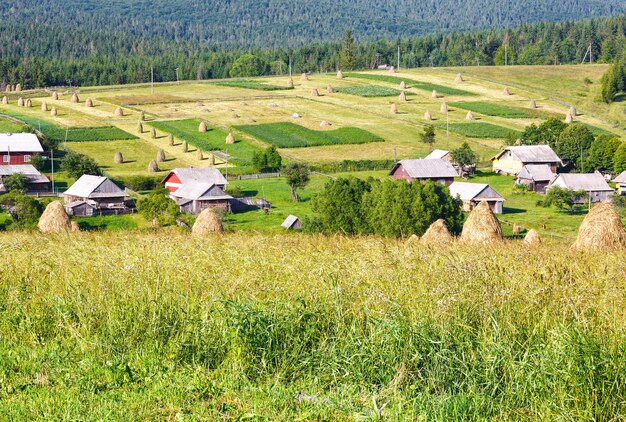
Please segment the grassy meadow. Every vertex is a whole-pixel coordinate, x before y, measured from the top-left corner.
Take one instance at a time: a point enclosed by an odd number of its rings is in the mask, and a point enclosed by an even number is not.
[[[0,263],[0,420],[62,419],[113,420],[379,420],[483,420],[613,420],[626,413],[626,351],[623,253],[577,253],[561,242],[530,249],[517,242],[482,248],[454,245],[446,249],[404,245],[402,240],[313,236],[232,234],[200,240],[175,231],[138,233],[83,233],[61,236],[44,236],[27,232],[0,235],[0,248],[10,251]]]

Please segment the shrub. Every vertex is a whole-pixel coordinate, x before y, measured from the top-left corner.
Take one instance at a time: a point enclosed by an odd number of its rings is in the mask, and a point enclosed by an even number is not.
[[[43,205],[37,200],[18,191],[13,191],[0,197],[0,204],[12,218],[12,225],[17,228],[30,228],[35,227],[44,209]]]
[[[76,152],[70,151],[64,157],[61,164],[61,169],[67,173],[72,178],[77,179],[84,174],[93,175],[103,175],[101,170],[93,158]]]
[[[27,192],[28,186],[28,178],[26,175],[19,173],[15,173],[8,176],[2,177],[2,182],[7,192],[11,192],[15,191],[23,193]]]
[[[157,219],[161,225],[169,225],[174,224],[177,217],[179,216],[180,212],[178,205],[169,197],[166,189],[162,187],[147,195],[141,198],[137,202],[137,210],[145,219],[150,220]]]

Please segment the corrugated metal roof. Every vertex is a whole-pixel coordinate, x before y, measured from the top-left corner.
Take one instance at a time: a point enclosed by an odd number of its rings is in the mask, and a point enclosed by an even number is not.
[[[575,191],[581,190],[590,191],[614,191],[607,183],[602,174],[597,172],[595,173],[565,173],[558,175],[556,179],[550,184],[550,187],[554,186],[558,186]]]
[[[444,178],[451,178],[458,177],[458,172],[449,161],[441,159],[412,159],[410,160],[402,160],[397,163],[392,170],[392,174],[399,165],[401,165],[410,177],[415,179]]]
[[[449,154],[449,151],[436,149],[429,154],[424,158],[427,159],[444,159],[442,158]]]
[[[518,146],[507,146],[501,153],[494,157],[495,160],[507,151],[510,151],[513,156],[523,163],[561,163],[561,159],[557,155],[548,145],[522,145]]]
[[[449,187],[450,193],[452,197],[459,197],[461,200],[466,201],[472,200],[480,196],[480,199],[491,199],[499,201],[504,201],[504,198],[500,195],[487,184],[463,182],[453,182]]]
[[[127,196],[125,192],[108,180],[108,178],[101,176],[87,175],[83,175],[63,194],[77,197],[88,198],[124,197]],[[96,192],[101,185],[107,183],[107,189],[105,189],[101,192]]]
[[[626,183],[626,171],[624,171],[614,179],[612,180],[613,182],[622,184]]]
[[[293,215],[289,215],[284,221],[280,226],[286,229],[290,229],[298,220],[299,222],[299,218]]]
[[[232,199],[232,196],[225,194],[223,190],[214,184],[202,183],[189,183],[182,186],[170,195],[185,200],[228,200]]]
[[[521,170],[516,177],[535,181],[551,181],[558,176],[554,173],[553,173],[549,165],[545,164],[527,164]]]
[[[31,133],[0,133],[0,152],[6,152],[10,150],[12,152],[30,152],[32,153],[43,152],[43,149],[36,135]]]
[[[42,175],[33,165],[27,164],[21,165],[0,165],[0,176],[6,176],[11,175],[16,173],[20,173],[26,175]]]
[[[202,167],[200,168],[179,168],[173,169],[170,173],[176,174],[180,180],[182,184],[193,183],[198,183],[198,182],[211,185],[226,185],[228,182],[217,168],[213,167]]]

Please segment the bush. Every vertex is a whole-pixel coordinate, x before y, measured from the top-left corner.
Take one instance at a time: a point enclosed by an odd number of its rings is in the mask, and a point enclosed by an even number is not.
[[[65,156],[61,164],[61,169],[67,173],[72,178],[77,179],[84,174],[101,176],[103,173],[93,158],[82,154],[70,151]]]
[[[156,218],[161,225],[170,225],[175,223],[176,218],[180,215],[180,211],[178,205],[168,196],[168,192],[163,186],[148,195],[141,198],[137,201],[137,211],[145,218],[150,221]]]
[[[24,193],[28,190],[28,178],[26,175],[19,173],[15,173],[8,176],[2,177],[2,182],[7,192],[11,192],[15,191],[19,192]]]
[[[160,177],[154,178],[156,177],[136,175],[138,176],[132,176],[120,179],[119,181],[122,185],[127,187],[132,190],[137,191],[145,191],[154,189],[160,185]]]
[[[12,218],[12,225],[17,228],[30,228],[36,225],[43,211],[43,205],[37,200],[18,191],[14,191],[0,197],[0,206],[2,206]]]

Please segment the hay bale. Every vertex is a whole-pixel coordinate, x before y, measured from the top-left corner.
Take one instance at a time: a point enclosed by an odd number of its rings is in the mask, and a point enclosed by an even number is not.
[[[394,67],[392,66],[391,66],[388,71],[388,73],[394,75],[392,74],[396,74],[396,71]]]
[[[70,231],[76,233],[76,232],[80,232],[80,227],[77,221],[71,221],[70,224]]]
[[[414,234],[412,234],[407,240],[405,244],[405,247],[409,247],[415,245],[419,242],[420,239],[418,235]]]
[[[51,96],[53,101],[54,99],[55,101],[59,99],[59,96],[57,92],[55,91],[53,91]]]
[[[399,101],[402,102],[406,102],[407,100],[406,94],[405,91],[402,91],[399,96]]]
[[[241,117],[237,114],[235,113],[231,115],[231,118],[235,119],[239,119]]]
[[[445,244],[450,244],[454,239],[450,233],[443,219],[438,219],[432,224],[424,234],[420,240],[422,244],[438,245]]]
[[[430,112],[428,111],[427,110],[424,114],[424,120],[430,121],[432,120],[432,116]]]
[[[431,96],[434,100],[435,99],[439,98],[438,94],[436,90],[433,90]]]
[[[157,137],[156,129],[154,128],[152,128],[151,131],[151,137],[152,139],[156,139]]]
[[[406,85],[405,81],[401,81],[399,87],[399,89],[403,90],[406,89]]]
[[[144,121],[146,120],[145,116],[145,112],[146,111],[142,110],[140,116],[140,121]]]
[[[509,90],[508,87],[505,87],[503,90],[502,95],[507,96],[511,95]]]
[[[22,88],[21,89],[21,84],[19,83],[15,85],[15,92],[21,92]]]
[[[159,172],[160,170],[155,160],[151,160],[148,166],[148,172]]]
[[[577,237],[573,247],[580,250],[622,250],[626,249],[626,229],[622,223],[620,217],[610,203],[600,203],[593,207],[583,221],[579,229]]]
[[[520,227],[518,224],[514,223],[513,225],[512,232],[514,235],[519,235],[520,233],[521,228]]]
[[[293,78],[289,76],[287,84],[289,88],[293,88],[294,86]]]
[[[9,101],[7,96],[3,96],[2,100],[2,104],[5,105],[9,104]]]
[[[576,107],[572,107],[574,106],[570,107],[569,114],[574,117],[576,117],[578,115]]]
[[[530,245],[536,245],[541,244],[541,240],[539,235],[537,231],[533,229],[532,229],[527,232],[527,233],[523,241],[527,244]]]
[[[31,108],[32,106],[32,101],[31,99],[27,99],[25,105],[27,108]]]
[[[40,232],[48,234],[69,232],[71,229],[70,219],[66,212],[63,204],[59,201],[53,201],[48,205],[39,219],[37,226]]]
[[[9,84],[7,84],[5,88],[5,92],[11,92],[11,85]]]
[[[183,152],[186,153],[190,150],[189,149],[187,141],[184,141],[183,144]]]
[[[159,150],[157,153],[156,161],[159,162],[165,162],[166,160],[166,156],[164,150],[160,149]]]
[[[457,73],[455,78],[455,82],[460,83],[464,82],[464,80],[461,73]]]
[[[90,108],[91,108],[95,105],[93,105],[93,100],[90,98],[88,98],[85,102],[85,107]]]
[[[43,112],[47,112],[48,110],[48,106],[46,101],[43,101],[41,105],[41,111]]]
[[[226,144],[231,145],[235,144],[235,138],[231,131],[226,138]]]
[[[319,93],[317,89],[312,89],[310,95],[313,97],[319,97]]]
[[[537,107],[536,101],[535,100],[531,100],[529,106],[529,108],[534,109],[538,108]]]
[[[334,89],[331,85],[327,85],[326,91],[330,94],[334,93]]]
[[[574,117],[568,112],[566,115],[565,119],[565,123],[570,124],[574,122]]]
[[[114,158],[114,163],[117,164],[123,164],[124,162],[123,154],[119,151],[115,153]]]
[[[329,122],[325,120],[320,123],[320,127],[327,127],[331,126],[331,122],[330,124]]]
[[[396,114],[398,113],[398,109],[396,104],[394,103],[392,103],[390,107],[390,113],[392,114]]]
[[[212,153],[210,153],[208,158],[209,160],[210,165],[213,166],[216,164],[216,159],[214,154]]]
[[[449,109],[448,108],[448,104],[445,102],[441,104],[440,108],[440,112],[443,113],[448,113]]]
[[[17,106],[22,107],[24,106],[24,99],[21,97],[19,97],[17,102]]]
[[[51,116],[57,116],[58,113],[56,108],[54,106],[50,111]]]
[[[204,161],[204,156],[202,151],[199,149],[197,149],[196,155],[198,160],[202,161],[203,159]]]
[[[71,98],[71,102],[74,103],[78,103],[80,102],[79,95],[78,97],[77,93],[73,93]]]
[[[465,119],[469,121],[474,121],[475,119],[475,118],[472,112],[470,111],[468,111],[467,115],[466,113],[466,117]]]
[[[300,81],[304,82],[309,80],[308,75],[306,73],[302,73],[301,76]]]
[[[205,122],[203,121],[199,123],[198,131],[203,133],[207,131],[207,127]]]
[[[115,110],[115,116],[118,117],[122,117],[124,116],[124,112],[122,108],[121,107],[117,107]]]
[[[139,133],[144,133],[144,127],[142,123],[140,121],[138,124],[138,129]]]
[[[216,233],[222,233],[224,230],[222,219],[219,213],[212,208],[207,208],[200,213],[197,218],[192,228],[193,235],[198,236],[205,236],[210,235]]]
[[[462,241],[473,244],[490,244],[503,240],[501,225],[489,205],[486,201],[481,201],[470,214],[463,226],[461,237]]]
[[[171,134],[169,134],[169,144],[170,146],[174,146],[175,145],[174,136]]]
[[[337,73],[336,78],[338,79],[342,79],[344,78],[343,74],[341,70],[338,70]]]

